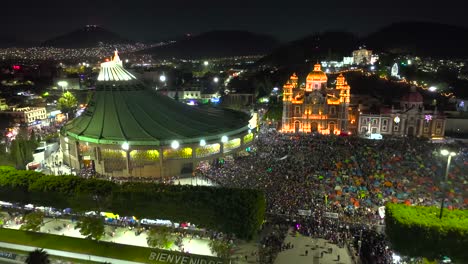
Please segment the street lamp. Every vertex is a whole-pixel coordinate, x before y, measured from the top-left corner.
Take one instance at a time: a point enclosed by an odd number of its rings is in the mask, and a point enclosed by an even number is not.
[[[200,146],[204,147],[205,145],[206,147],[206,142],[203,138],[201,141],[200,139]]]
[[[228,142],[228,137],[226,136],[222,136],[221,138],[221,142],[224,143]]]
[[[446,189],[446,185],[448,180],[448,176],[451,160],[452,157],[457,155],[456,154],[455,152],[451,152],[445,149],[444,149],[440,152],[443,156],[447,156],[447,164],[445,174],[445,187],[442,188],[445,189]],[[441,190],[443,191],[443,195],[441,203],[441,207],[440,212],[439,219],[441,219],[443,214],[443,209],[444,205],[445,197],[446,190]]]
[[[59,81],[57,84],[62,88],[62,92],[64,92],[64,89],[66,89],[68,85],[68,82],[66,81]]]
[[[165,82],[166,80],[166,76],[165,75],[161,75],[159,78],[161,82]]]
[[[213,80],[216,84],[217,83],[219,82],[219,78],[218,77],[214,77]]]
[[[178,141],[175,140],[171,142],[171,147],[174,149],[178,149],[180,145]]]
[[[128,151],[129,149],[129,143],[125,142],[121,145],[121,147],[124,151]]]
[[[204,61],[203,64],[204,66],[208,66],[209,64],[209,62],[208,61]]]

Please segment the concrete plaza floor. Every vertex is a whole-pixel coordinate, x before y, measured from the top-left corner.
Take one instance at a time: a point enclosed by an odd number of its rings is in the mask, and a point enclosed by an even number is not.
[[[135,230],[131,230],[127,227],[117,227],[106,225],[105,228],[105,236],[100,240],[104,241],[137,246],[147,247],[146,239],[147,237],[146,231],[136,236]],[[40,232],[80,238],[85,238],[80,234],[79,229],[75,229],[76,222],[72,222],[71,220],[44,218],[44,224],[41,228]],[[211,256],[213,256],[209,247],[209,239],[188,238],[184,238],[183,243],[184,251],[188,253]],[[14,223],[3,226],[6,228],[15,229],[19,229],[21,226]],[[179,251],[177,246],[173,246],[170,250]],[[115,234],[112,237],[111,234]]]
[[[289,242],[294,245],[294,248],[285,250],[279,253],[274,263],[277,264],[288,264],[292,263],[297,264],[351,264],[353,263],[346,248],[339,248],[337,245],[328,243],[326,240],[322,239],[312,238],[300,235],[296,236],[292,236],[290,232],[283,243],[287,243]],[[332,248],[332,253],[328,253],[329,248]],[[323,254],[323,258],[321,258],[321,252],[328,252]],[[306,249],[308,253],[306,257],[305,253]],[[340,260],[338,262],[338,255],[340,256]]]

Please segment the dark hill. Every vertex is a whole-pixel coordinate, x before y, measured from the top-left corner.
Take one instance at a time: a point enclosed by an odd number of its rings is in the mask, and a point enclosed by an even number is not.
[[[46,41],[41,45],[44,46],[63,48],[84,48],[97,47],[99,43],[110,44],[132,43],[132,41],[122,37],[117,34],[104,29],[98,26],[92,25],[87,25],[86,27],[74,31],[54,38]]]
[[[468,57],[468,28],[456,26],[425,22],[402,22],[393,24],[371,34],[362,41],[366,43],[368,48],[378,51],[387,52],[396,54],[403,53],[407,53],[419,56],[442,57],[454,57],[458,58],[463,57]]]
[[[188,59],[211,58],[228,57],[233,56],[252,55],[265,54],[269,52],[278,45],[278,41],[274,38],[268,35],[264,35],[241,31],[210,31],[212,32],[203,33],[192,37],[188,37],[171,44],[146,50],[143,52],[152,54],[157,58],[183,58]]]
[[[318,60],[326,59],[337,60],[342,60],[342,56],[349,56],[353,50],[357,48],[359,41],[355,35],[345,32],[325,32],[308,36],[304,38],[283,45],[276,49],[270,54],[261,59],[258,63],[285,67],[290,66],[294,66],[313,63]]]

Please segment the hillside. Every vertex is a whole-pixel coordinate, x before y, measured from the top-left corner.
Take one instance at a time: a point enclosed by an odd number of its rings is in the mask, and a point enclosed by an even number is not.
[[[442,57],[468,58],[468,28],[449,25],[425,22],[402,22],[387,26],[363,39],[363,41],[369,48],[377,51],[393,53],[395,54],[402,53],[408,53],[419,56]]]
[[[122,37],[115,33],[109,31],[98,26],[92,25],[87,25],[86,27],[76,30],[66,34],[55,37],[42,43],[42,46],[62,48],[84,48],[97,47],[101,43],[107,44],[126,43],[131,43],[132,41]]]
[[[183,58],[187,59],[208,58],[226,57],[242,55],[252,55],[265,54],[269,52],[278,45],[278,41],[274,37],[243,31],[213,31],[190,37],[187,37],[172,44],[153,48],[148,50],[145,50],[144,53],[149,53],[158,58]]]
[[[358,38],[353,34],[345,32],[325,32],[312,35],[306,37],[283,45],[276,49],[271,53],[263,58],[257,63],[285,67],[296,66],[304,64],[310,65],[313,62],[324,59],[341,60],[343,56],[350,56],[352,50],[356,49],[359,44]]]

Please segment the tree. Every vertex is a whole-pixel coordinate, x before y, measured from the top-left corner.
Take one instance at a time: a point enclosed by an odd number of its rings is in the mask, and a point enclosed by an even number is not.
[[[67,91],[59,98],[57,106],[59,110],[63,111],[62,112],[67,114],[69,119],[70,118],[73,117],[74,111],[78,105],[77,100],[73,94],[68,91]]]
[[[173,236],[169,227],[163,226],[158,226],[150,229],[148,233],[147,239],[147,243],[149,247],[156,248],[167,249],[171,248],[175,241],[175,237]]]
[[[102,218],[84,217],[78,223],[75,227],[75,229],[80,229],[80,234],[84,236],[88,239],[100,240],[104,234],[104,224]]]
[[[46,264],[50,263],[49,256],[49,254],[45,251],[42,249],[36,249],[28,254],[28,256],[25,261],[26,264]]]
[[[28,214],[23,217],[24,223],[25,224],[21,225],[20,230],[22,230],[38,232],[43,224],[44,214],[45,213],[39,212],[33,212]]]
[[[231,254],[232,246],[228,241],[214,239],[210,241],[209,245],[211,252],[217,256],[218,257],[228,259],[226,258],[230,258]]]

